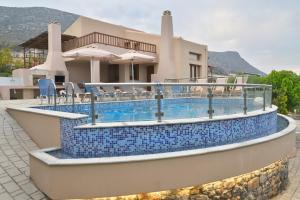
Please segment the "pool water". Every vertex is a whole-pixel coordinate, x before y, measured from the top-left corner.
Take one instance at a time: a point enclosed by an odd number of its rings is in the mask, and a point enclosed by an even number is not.
[[[158,120],[155,114],[157,111],[157,100],[153,99],[149,100],[136,100],[112,102],[99,102],[95,103],[95,111],[98,116],[96,121],[104,123],[115,122],[144,121],[149,121]],[[163,99],[162,102],[161,110],[164,114],[162,120],[182,119],[195,118],[208,117],[208,98],[170,98],[168,99]],[[212,105],[214,111],[213,115],[216,116],[243,113],[243,108],[244,106],[242,98],[233,98],[227,97],[225,98],[214,98]],[[92,122],[91,115],[91,104],[75,104],[74,113],[77,113],[89,115],[88,122]],[[70,105],[57,105],[57,107],[51,106],[40,106],[34,108],[37,108],[47,110],[52,110],[64,112],[72,112],[72,106]],[[261,103],[249,98],[247,101],[247,111],[262,110],[262,105]]]
[[[111,107],[107,109],[99,107],[95,110],[98,116],[97,122],[115,122],[138,121],[150,121],[157,120],[155,114],[157,111],[157,105],[154,100],[154,103],[146,104],[126,104],[123,106],[119,106]],[[204,101],[183,101],[179,102],[173,101],[163,101],[161,110],[164,114],[162,118],[165,120],[178,119],[208,117],[208,101],[202,100]],[[229,101],[221,101],[213,103],[214,116],[223,115],[235,114],[239,113],[243,113],[243,106],[242,101],[236,100],[231,102]],[[248,103],[248,111],[260,109],[261,105],[256,104],[252,103]],[[88,120],[91,121],[91,118]]]

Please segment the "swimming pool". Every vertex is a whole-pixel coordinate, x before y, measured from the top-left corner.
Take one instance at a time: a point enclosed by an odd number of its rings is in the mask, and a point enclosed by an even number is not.
[[[98,117],[97,122],[107,123],[114,122],[144,121],[152,121],[156,120],[155,114],[157,111],[157,101],[152,99],[153,100],[140,100],[116,102],[99,102],[95,104],[95,110]],[[163,120],[179,119],[208,117],[208,102],[207,98],[171,98],[162,100],[162,112],[164,113]],[[214,111],[214,116],[227,115],[243,113],[243,99],[239,98],[215,98],[212,104]],[[55,108],[54,106],[44,106],[34,107],[40,109],[61,111],[64,112],[72,112],[72,105],[59,105]],[[77,113],[91,115],[91,109],[90,104],[76,104],[74,108],[74,113]],[[248,99],[247,104],[247,110],[252,111],[261,109],[262,105],[254,99]],[[89,117],[88,122],[91,122],[91,117]]]

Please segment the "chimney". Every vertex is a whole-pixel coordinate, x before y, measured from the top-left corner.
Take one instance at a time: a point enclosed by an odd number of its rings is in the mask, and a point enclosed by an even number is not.
[[[61,38],[61,27],[60,23],[56,22],[52,22],[48,24],[48,53],[46,61],[44,64],[46,69],[50,71],[54,75],[65,75],[67,79],[68,75],[68,72],[65,63],[63,56],[62,58]]]
[[[160,48],[159,63],[157,75],[159,77],[160,81],[164,81],[166,79],[171,79],[176,78],[176,68],[174,64],[173,42],[173,27],[171,11],[167,10],[163,12],[161,23],[161,29]]]

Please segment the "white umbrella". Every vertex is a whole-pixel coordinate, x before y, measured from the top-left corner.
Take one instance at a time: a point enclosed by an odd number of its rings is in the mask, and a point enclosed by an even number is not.
[[[120,57],[113,53],[108,51],[96,48],[89,47],[85,47],[85,48],[76,49],[68,51],[63,53],[63,57],[72,58],[86,58],[90,59],[91,71],[91,76],[92,78],[93,70],[93,61],[95,60],[99,60],[99,61],[103,60],[107,60],[107,61],[116,59],[120,58]]]
[[[132,82],[134,82],[134,71],[133,64],[135,63],[139,63],[139,64],[147,62],[153,62],[155,61],[155,57],[148,55],[143,54],[133,50],[131,50],[126,53],[120,55],[121,59],[114,60],[113,62],[116,63],[131,63],[131,70]]]

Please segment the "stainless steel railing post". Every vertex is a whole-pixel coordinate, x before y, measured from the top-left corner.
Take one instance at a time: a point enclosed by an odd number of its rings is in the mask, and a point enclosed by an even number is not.
[[[157,118],[157,122],[161,122],[162,121],[162,117],[164,114],[161,110],[161,100],[163,99],[163,95],[160,90],[158,85],[156,92],[155,99],[157,99],[157,113],[156,111],[155,115]]]
[[[56,88],[54,84],[55,83],[51,83],[50,85],[49,83],[48,90],[48,104],[52,103],[50,101],[51,94],[50,96],[50,92],[52,88],[54,93],[54,95],[53,93],[54,101],[54,109],[55,111],[57,106],[56,97]]]
[[[95,107],[95,101],[94,103],[95,99],[95,96],[93,90],[91,90],[91,109],[92,121],[92,125],[95,125],[96,124],[96,120]]]
[[[243,97],[244,107],[243,106],[244,115],[247,115],[247,93],[245,88],[243,85],[242,89],[243,93]]]
[[[75,110],[75,95],[74,86],[72,82],[72,112],[76,111]]]
[[[50,90],[51,84],[49,85],[47,91],[48,89],[47,94],[48,100],[48,104],[50,104]]]
[[[54,109],[56,110],[57,103],[56,100],[57,96],[56,98],[56,88],[54,86],[53,88],[54,92],[53,90],[54,94]]]
[[[270,86],[270,108],[272,108],[272,86]]]
[[[213,111],[212,102],[213,96],[212,89],[209,85],[208,90],[208,96],[207,94],[208,100],[208,109],[209,119],[212,119],[213,117],[214,109]]]
[[[267,110],[266,109],[266,87],[263,87],[263,111]]]

